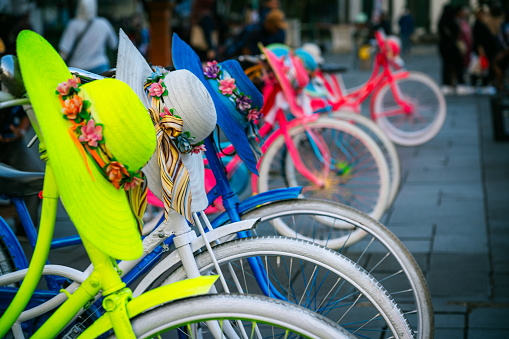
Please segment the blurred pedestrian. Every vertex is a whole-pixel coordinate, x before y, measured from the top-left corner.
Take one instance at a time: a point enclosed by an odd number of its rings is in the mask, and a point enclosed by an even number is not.
[[[192,6],[190,18],[191,22],[189,42],[191,46],[202,60],[212,60],[217,58],[219,35],[219,31],[217,21],[215,17],[215,0],[195,0]]]
[[[442,62],[442,91],[445,95],[456,94],[469,94],[469,89],[465,85],[464,74],[463,45],[461,39],[461,29],[458,23],[457,18],[458,8],[450,4],[446,4],[443,8],[442,14],[438,24],[439,40],[439,49]]]
[[[461,46],[461,51],[463,55],[464,67],[468,67],[470,60],[472,51],[473,43],[472,29],[471,29],[469,20],[470,16],[470,11],[468,6],[460,6],[456,14],[456,19],[460,28],[460,39],[462,47]]]
[[[286,37],[286,32],[287,24],[284,13],[278,9],[272,9],[265,17],[263,22],[246,26],[237,36],[231,45],[226,48],[225,55],[225,60],[240,55],[253,55],[261,53],[258,46],[259,42],[266,46],[275,43],[285,43]]]
[[[473,49],[480,61],[484,60],[488,69],[486,73],[479,76],[473,75],[471,79],[473,86],[477,86],[479,81],[481,86],[480,93],[493,95],[497,92],[493,84],[495,79],[494,58],[500,50],[500,46],[497,37],[497,33],[502,22],[497,22],[490,12],[489,6],[479,6],[475,12],[476,19],[475,20],[472,31],[473,35]]]
[[[64,30],[58,46],[60,54],[68,66],[80,68],[98,74],[102,73],[110,68],[110,62],[107,53],[107,49],[116,50],[118,42],[117,34],[108,20],[105,18],[97,16],[97,0],[79,0],[78,3],[75,18],[71,19]]]
[[[148,49],[150,41],[150,36],[148,24],[143,14],[144,13],[138,12],[134,14],[132,21],[132,31],[129,37],[133,43],[145,58],[146,60],[148,57]]]
[[[280,1],[278,0],[264,0],[262,5],[260,8],[259,21],[262,22],[264,21],[267,14],[271,11],[275,9],[280,9]]]
[[[372,29],[375,31],[381,29],[387,36],[392,34],[391,23],[389,17],[386,12],[382,12],[379,19],[378,23],[374,24]]]
[[[411,47],[411,38],[415,30],[414,20],[412,16],[408,7],[405,7],[403,13],[400,17],[398,21],[399,28],[399,32],[402,45],[402,55],[406,55],[410,53]]]

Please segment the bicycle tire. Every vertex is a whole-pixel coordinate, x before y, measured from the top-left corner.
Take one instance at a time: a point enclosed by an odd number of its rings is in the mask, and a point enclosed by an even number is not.
[[[15,266],[12,254],[11,253],[3,238],[0,237],[0,275],[3,275],[14,271],[15,270]]]
[[[405,98],[410,99],[412,107],[412,114],[400,114],[388,117],[379,116],[385,111],[391,110],[399,107],[396,103],[392,93],[390,84],[383,85],[373,96],[371,100],[370,106],[372,117],[377,123],[387,134],[391,140],[397,144],[405,146],[415,146],[423,144],[433,139],[440,130],[445,120],[446,114],[446,105],[444,97],[436,83],[430,77],[425,74],[417,72],[409,72],[408,77],[396,79],[395,84],[400,94]],[[416,119],[421,119],[421,123],[416,123]]]
[[[396,148],[393,142],[388,137],[384,131],[372,120],[360,114],[340,109],[329,113],[330,116],[334,118],[344,120],[353,123],[367,133],[377,144],[381,149],[388,164],[390,176],[390,191],[387,204],[388,207],[391,207],[398,193],[401,181],[401,165],[399,156]]]
[[[357,336],[365,338],[412,337],[412,332],[406,319],[399,307],[379,283],[361,267],[339,253],[313,243],[293,238],[279,237],[257,237],[240,239],[215,246],[213,250],[225,278],[230,286],[230,290],[235,289],[235,293],[263,294],[267,295],[267,289],[273,291],[271,297],[284,298],[292,303],[305,307],[329,318]],[[207,251],[194,256],[201,274],[217,274],[211,258]],[[255,273],[250,267],[248,259],[260,260],[266,271],[262,273],[266,281],[270,280],[272,287],[262,286],[254,277]],[[162,284],[175,282],[187,278],[185,270],[181,265]],[[222,291],[221,285],[217,283],[217,290]]]
[[[290,199],[277,202],[273,202],[250,210],[240,212],[241,219],[261,218],[257,228],[253,233],[257,235],[278,235],[296,237],[332,248],[325,238],[318,238],[321,228],[325,235],[335,242],[335,246],[338,251],[364,268],[380,282],[391,294],[398,304],[402,306],[407,317],[418,338],[423,339],[433,338],[434,320],[433,307],[429,290],[423,273],[415,259],[405,246],[392,232],[379,222],[365,214],[345,205],[328,201],[308,199]],[[342,224],[343,228],[336,231],[343,236],[332,239],[332,225],[328,229],[317,216],[337,219]],[[308,231],[308,235],[300,229],[298,225],[303,225]],[[350,225],[349,229],[344,227],[344,223]]]
[[[291,338],[300,337],[315,338],[319,339],[326,338],[334,339],[351,338],[350,334],[340,327],[327,319],[305,309],[291,304],[263,297],[230,294],[228,295],[216,294],[188,298],[172,302],[158,307],[133,318],[131,322],[136,338],[151,338],[164,332],[163,338],[178,338],[180,332],[191,324],[199,323],[202,330],[199,337],[204,338],[212,337],[206,331],[204,322],[214,320],[220,321],[229,320],[241,320],[243,325],[250,326],[249,322],[257,323],[259,329],[262,334],[267,334],[271,337],[283,337],[285,329],[294,332],[296,336],[287,336]],[[251,328],[247,328],[245,333],[252,334]],[[266,328],[267,325],[276,327],[275,333],[272,328]],[[165,332],[174,328],[174,333]],[[109,338],[116,338],[114,335]]]
[[[321,117],[306,125],[316,135],[320,135],[329,149],[334,162],[332,170],[326,178],[322,178],[327,184],[323,187],[316,187],[306,178],[296,171],[291,156],[285,152],[286,147],[283,135],[275,139],[267,148],[259,164],[259,177],[257,181],[258,192],[263,192],[277,188],[281,188],[284,184],[288,187],[303,186],[301,197],[323,199],[335,201],[349,205],[362,211],[377,219],[381,218],[385,211],[389,193],[389,183],[390,179],[388,166],[380,149],[372,139],[364,132],[358,128],[346,122],[331,118]],[[325,173],[321,162],[317,157],[317,153],[312,150],[313,142],[309,143],[303,125],[290,128],[289,133],[293,140],[297,141],[296,146],[303,161],[310,170],[318,175]]]

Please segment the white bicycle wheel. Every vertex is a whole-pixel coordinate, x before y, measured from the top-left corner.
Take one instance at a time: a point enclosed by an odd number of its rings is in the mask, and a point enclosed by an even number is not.
[[[399,156],[396,148],[394,144],[375,122],[368,118],[359,114],[353,112],[342,110],[338,110],[327,114],[334,118],[350,122],[364,131],[374,140],[381,149],[388,164],[390,176],[390,191],[387,206],[391,207],[399,190],[401,180],[401,165]]]
[[[225,243],[212,248],[231,291],[253,295],[267,295],[299,305],[325,316],[358,337],[367,338],[409,337],[412,333],[405,317],[400,309],[382,286],[362,268],[347,258],[336,252],[314,244],[293,238],[275,237],[263,237],[259,238],[247,238]],[[194,256],[201,274],[218,274],[211,258],[207,251]],[[184,268],[179,266],[162,284],[179,281],[187,278]],[[216,283],[217,290],[223,292],[221,285]]]
[[[389,83],[378,90],[371,99],[371,114],[379,125],[395,143],[405,146],[414,146],[423,144],[434,138],[441,128],[445,120],[446,114],[446,105],[445,100],[439,88],[433,80],[427,75],[417,72],[409,72],[408,77],[395,80],[395,87],[400,97],[411,105],[411,111],[406,113],[403,110],[396,102]]]
[[[367,215],[345,205],[328,201],[308,199],[291,199],[283,201],[270,203],[242,213],[241,220],[261,218],[260,222],[253,233],[257,235],[281,235],[301,238],[330,247],[331,242],[340,253],[352,260],[365,269],[378,280],[402,308],[411,326],[418,338],[423,339],[433,338],[433,328],[434,318],[431,297],[423,273],[412,255],[395,235],[383,225]],[[324,219],[335,220],[327,225],[320,221]],[[334,227],[337,223],[342,224],[342,228]]]
[[[131,322],[137,338],[151,338],[159,336],[163,338],[180,338],[184,337],[197,338],[215,338],[207,327],[211,322],[217,324],[226,338],[254,338],[313,338],[322,339],[327,338],[334,339],[353,338],[349,333],[336,324],[317,314],[292,304],[258,296],[234,295],[216,295],[201,296],[179,300],[153,309],[133,318]],[[226,329],[226,321],[233,329],[234,333],[229,333]]]
[[[297,170],[290,155],[286,150],[286,146],[282,135],[275,139],[268,147],[259,164],[258,191],[263,192],[272,189],[284,187],[304,186],[301,197],[331,200],[351,206],[368,214],[377,219],[384,214],[388,200],[390,180],[388,166],[380,149],[376,144],[365,132],[349,123],[335,119],[325,117],[321,117],[307,126],[314,136],[309,137],[304,126],[296,126],[290,129],[289,133],[305,166],[325,183],[322,187],[316,186],[300,173]],[[330,169],[324,169],[323,155],[317,150],[316,145],[312,138],[317,136],[321,139],[322,144],[327,146],[331,161]]]

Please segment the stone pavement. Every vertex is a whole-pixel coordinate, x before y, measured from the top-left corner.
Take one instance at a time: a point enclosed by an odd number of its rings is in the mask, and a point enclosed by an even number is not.
[[[447,96],[447,117],[441,132],[427,144],[416,147],[398,147],[402,168],[402,180],[401,189],[394,204],[382,221],[387,226],[400,238],[416,258],[427,278],[435,311],[435,339],[472,338],[509,338],[509,142],[495,142],[493,135],[490,96]],[[440,60],[435,46],[416,46],[405,60],[407,69],[424,72],[440,83]],[[343,76],[347,88],[357,86],[368,78],[370,70],[351,70],[351,55],[325,55],[327,61],[346,65],[350,68]],[[370,105],[367,101],[363,106],[363,113],[367,113]]]

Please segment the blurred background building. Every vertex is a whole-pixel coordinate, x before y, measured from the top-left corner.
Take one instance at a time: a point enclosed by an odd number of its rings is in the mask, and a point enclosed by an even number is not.
[[[288,25],[286,38],[288,44],[296,46],[308,41],[316,42],[329,51],[349,51],[352,47],[351,41],[353,26],[360,13],[364,14],[372,24],[378,24],[382,18],[393,34],[399,34],[398,19],[407,7],[415,22],[415,32],[413,36],[414,41],[433,41],[436,37],[436,27],[443,5],[449,3],[474,7],[479,4],[479,0],[313,0],[279,0],[279,7],[286,15]],[[146,25],[150,32],[150,45],[146,57],[157,58],[158,50],[170,43],[168,39],[174,31],[185,37],[188,30],[193,0],[99,0],[98,15],[105,17],[111,22],[115,29],[121,28],[134,38],[141,26]],[[74,14],[77,0],[0,0],[0,35],[7,49],[12,48],[12,42],[18,29],[29,27],[41,34],[56,47],[65,25]],[[260,9],[265,0],[215,0],[215,16],[220,19],[220,28],[227,32],[221,36],[225,40],[243,25],[257,18],[246,14]],[[159,62],[164,64],[170,56],[167,52]],[[509,8],[509,0],[501,0],[504,7]],[[164,35],[161,41],[157,39],[160,34]],[[158,45],[155,49],[154,42]]]

